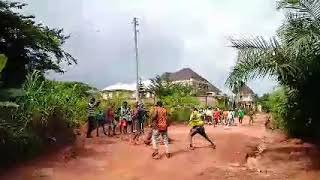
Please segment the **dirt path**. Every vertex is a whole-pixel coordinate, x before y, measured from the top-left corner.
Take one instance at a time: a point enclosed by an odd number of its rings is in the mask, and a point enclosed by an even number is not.
[[[265,131],[263,124],[264,116],[258,115],[254,126],[243,125],[225,128],[221,126],[216,128],[210,126],[206,127],[208,134],[214,139],[217,144],[217,149],[213,150],[209,148],[207,142],[200,137],[196,136],[194,141],[197,148],[193,151],[187,149],[188,143],[187,136],[189,128],[181,125],[169,128],[169,135],[175,140],[170,147],[173,154],[172,158],[168,159],[164,156],[159,160],[153,160],[151,157],[152,150],[150,146],[140,145],[134,146],[125,141],[121,141],[117,138],[99,137],[101,138],[85,139],[84,148],[78,153],[76,157],[69,160],[62,159],[60,154],[48,157],[42,157],[15,168],[0,177],[0,179],[17,180],[49,179],[62,180],[103,180],[107,179],[112,180],[148,180],[152,179],[157,180],[167,179],[188,180],[198,179],[229,180],[243,179],[244,180],[291,179],[304,179],[317,180],[317,173],[301,170],[301,173],[292,175],[291,171],[296,172],[294,168],[289,166],[277,171],[264,171],[257,169],[248,167],[246,155],[254,150],[261,141],[266,138],[273,139],[281,139],[281,137]],[[163,153],[163,146],[160,151]],[[243,124],[247,124],[246,120]]]

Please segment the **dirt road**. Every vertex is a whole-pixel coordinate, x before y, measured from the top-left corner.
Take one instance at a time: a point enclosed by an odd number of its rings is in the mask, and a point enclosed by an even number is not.
[[[170,147],[173,155],[169,160],[164,156],[159,160],[155,160],[151,158],[152,150],[150,146],[140,145],[132,145],[126,141],[122,141],[118,138],[111,138],[103,136],[99,138],[85,139],[84,145],[84,149],[80,149],[74,157],[66,159],[62,158],[68,149],[48,157],[43,157],[24,164],[9,171],[0,177],[0,179],[17,180],[49,179],[62,180],[149,180],[162,180],[166,179],[189,180],[197,179],[230,180],[242,179],[244,180],[291,179],[317,179],[319,169],[308,171],[301,169],[297,175],[297,166],[301,166],[295,164],[291,166],[286,162],[273,164],[270,160],[271,165],[288,164],[280,169],[273,167],[263,170],[248,166],[247,161],[247,155],[257,149],[257,145],[267,139],[281,142],[282,137],[265,131],[263,124],[264,119],[264,115],[258,115],[254,126],[246,125],[247,121],[241,126],[228,127],[220,126],[215,128],[211,126],[206,127],[209,136],[213,138],[217,145],[216,151],[210,148],[208,143],[199,136],[195,136],[194,144],[197,148],[194,151],[188,150],[188,140],[187,138],[189,127],[181,125],[170,127],[169,132],[170,137],[174,139]],[[164,153],[164,147],[161,147],[161,153]]]

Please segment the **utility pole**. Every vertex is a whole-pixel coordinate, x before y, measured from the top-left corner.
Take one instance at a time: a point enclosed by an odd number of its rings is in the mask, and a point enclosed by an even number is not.
[[[139,26],[138,20],[135,16],[133,19],[134,31],[134,35],[135,51],[136,68],[136,101],[139,102],[140,102],[139,83],[139,67],[138,50],[138,41],[137,32],[138,34],[137,26]]]

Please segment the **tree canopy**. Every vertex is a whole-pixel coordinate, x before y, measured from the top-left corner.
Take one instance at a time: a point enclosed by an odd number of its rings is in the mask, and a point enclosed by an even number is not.
[[[16,87],[21,85],[25,79],[27,73],[33,70],[38,70],[43,73],[48,70],[52,70],[56,72],[64,72],[60,65],[63,61],[70,65],[77,62],[69,53],[64,50],[62,46],[69,37],[63,34],[63,29],[50,28],[42,24],[37,24],[34,20],[35,16],[28,16],[21,14],[18,10],[23,8],[27,4],[16,2],[0,1],[0,54],[4,54],[8,60],[5,68],[2,73],[2,79],[5,87]]]

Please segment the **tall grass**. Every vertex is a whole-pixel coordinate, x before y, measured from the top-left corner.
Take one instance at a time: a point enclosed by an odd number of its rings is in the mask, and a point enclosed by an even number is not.
[[[27,79],[23,86],[23,96],[18,97],[15,102],[20,106],[0,107],[0,153],[5,156],[1,158],[0,165],[20,159],[27,158],[40,152],[48,142],[48,138],[53,137],[56,139],[56,143],[66,143],[74,140],[73,129],[80,126],[86,120],[86,111],[88,96],[87,91],[91,89],[89,86],[81,83],[71,82],[63,82],[46,80],[39,72],[35,71],[27,76]]]

